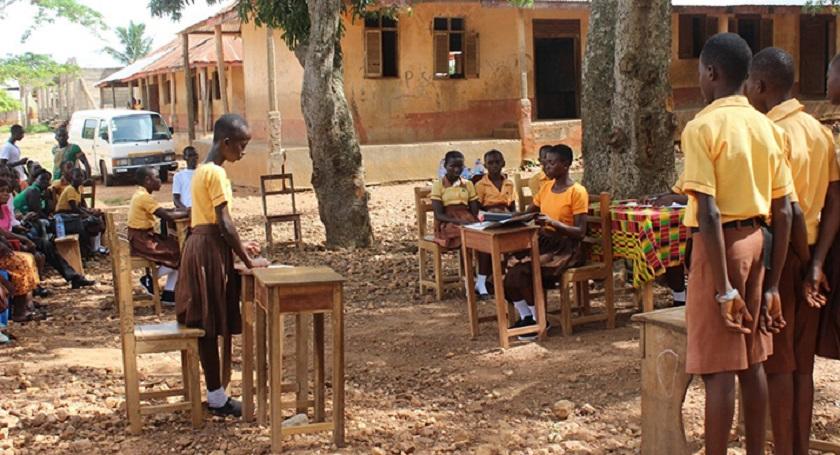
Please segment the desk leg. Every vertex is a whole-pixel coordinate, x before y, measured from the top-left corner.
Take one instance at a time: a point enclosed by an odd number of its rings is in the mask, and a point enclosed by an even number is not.
[[[253,375],[254,371],[254,323],[253,279],[248,277],[242,277],[242,294],[241,303],[243,316],[242,353],[242,398],[243,402],[242,407],[244,421],[249,422],[254,420],[254,379]]]
[[[222,359],[222,386],[227,389],[231,379],[232,373],[232,333],[222,337],[223,342]]]
[[[317,313],[313,315],[314,335],[314,353],[315,357],[314,361],[315,365],[314,382],[315,422],[323,422],[325,418],[325,346],[324,317],[324,313]]]
[[[333,404],[334,442],[337,448],[344,447],[344,422],[345,418],[344,411],[345,364],[344,359],[344,334],[343,301],[342,289],[339,285],[335,287],[333,299],[333,313],[332,317],[333,331]]]
[[[475,285],[474,279],[475,275],[473,256],[472,251],[466,247],[463,232],[462,235],[462,259],[465,265],[465,283],[467,302],[468,315],[470,326],[470,335],[473,339],[477,337],[478,333],[478,318],[477,303],[474,289]]]
[[[510,344],[508,333],[508,325],[507,304],[505,300],[503,277],[501,267],[501,256],[498,239],[494,236],[491,251],[491,255],[493,279],[495,298],[499,339],[501,346],[505,349],[509,348]]]
[[[654,292],[653,281],[649,282],[645,282],[643,285],[641,290],[642,294],[642,300],[643,312],[650,312],[654,310]]]
[[[309,315],[298,313],[295,317],[296,327],[295,325],[296,347],[295,351],[296,363],[295,369],[297,386],[296,399],[296,413],[305,413],[309,410],[307,404],[309,393],[309,385],[308,374],[309,360],[308,345],[310,337],[309,334]]]
[[[282,409],[282,391],[284,335],[284,317],[275,304],[277,300],[277,292],[271,288],[268,292],[269,312],[269,336],[270,344],[269,348],[270,356],[269,364],[270,382],[270,421],[271,447],[272,453],[280,453],[282,449],[282,424],[283,420]]]
[[[538,233],[534,231],[531,241],[531,261],[533,285],[537,325],[538,329],[538,339],[543,340],[546,336],[546,312],[545,293],[543,288],[541,272]]]
[[[255,306],[256,312],[256,376],[257,380],[256,384],[257,406],[257,424],[263,427],[267,421],[267,373],[266,340],[266,313],[264,309],[258,305]]]

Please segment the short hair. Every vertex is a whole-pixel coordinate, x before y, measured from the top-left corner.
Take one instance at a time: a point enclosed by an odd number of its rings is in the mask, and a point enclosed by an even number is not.
[[[50,179],[52,177],[52,173],[48,171],[48,170],[44,168],[39,168],[41,169],[36,170],[33,176],[32,177],[33,181],[39,179],[42,175],[46,174]]]
[[[11,181],[10,180],[6,178],[0,177],[0,188],[4,188],[11,189],[12,187]]]
[[[55,129],[54,134],[57,135],[62,132],[67,132],[67,129],[66,125],[60,125]]]
[[[457,159],[464,159],[464,155],[460,151],[454,150],[447,152],[444,157],[444,165],[446,165],[451,161]]]
[[[727,82],[733,87],[741,85],[747,77],[752,56],[752,52],[746,41],[738,35],[733,33],[719,33],[708,39],[703,48],[700,55],[700,60],[703,64],[712,66],[722,73]]]
[[[568,145],[562,144],[558,144],[551,147],[547,152],[547,154],[553,154],[558,156],[565,165],[571,165],[574,156],[573,151]]]
[[[795,80],[795,65],[793,57],[787,51],[774,47],[770,47],[764,49],[753,56],[749,71],[773,87],[781,90],[788,91],[793,87]]]
[[[20,125],[18,124],[16,124],[11,127],[10,132],[13,134],[22,133],[24,132],[24,128]]]
[[[196,149],[192,146],[187,146],[183,149],[182,154],[182,155],[186,156],[188,152],[189,152],[193,153],[197,155],[198,154]]]
[[[80,177],[84,178],[86,173],[83,169],[76,167],[74,167],[70,172],[70,177],[73,178],[77,175],[81,176]]]
[[[485,163],[489,157],[493,156],[497,156],[501,159],[504,160],[504,156],[502,152],[496,149],[491,149],[484,154],[484,157]]]
[[[544,145],[539,149],[538,153],[538,157],[539,155],[540,157],[546,154],[551,150],[552,146],[553,145]]]
[[[222,115],[214,124],[213,144],[218,143],[229,137],[238,137],[238,135],[243,129],[249,126],[243,117],[237,114],[230,113]]]
[[[147,177],[153,176],[153,169],[147,166],[145,166],[137,169],[135,177],[136,181],[139,185],[143,185]]]

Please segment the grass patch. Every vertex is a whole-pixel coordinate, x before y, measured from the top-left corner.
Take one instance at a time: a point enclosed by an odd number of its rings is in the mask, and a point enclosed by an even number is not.
[[[36,123],[31,125],[25,129],[25,134],[37,134],[42,133],[51,132],[52,130],[47,124]],[[10,134],[11,126],[13,125],[2,125],[0,128],[0,134],[4,135],[6,134]]]
[[[130,198],[120,197],[114,197],[116,198],[112,198],[104,199],[102,201],[103,203],[109,206],[119,206],[128,204],[130,202]]]

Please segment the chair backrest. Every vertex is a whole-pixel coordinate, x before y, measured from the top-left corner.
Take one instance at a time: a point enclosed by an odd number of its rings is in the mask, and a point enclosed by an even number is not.
[[[430,187],[414,187],[415,199],[415,203],[417,223],[417,228],[418,240],[423,240],[427,234],[429,228],[428,224],[430,217],[427,215],[433,211],[430,195],[431,191]]]
[[[612,251],[611,228],[612,226],[610,212],[610,196],[608,192],[603,192],[598,195],[590,195],[590,213],[586,215],[587,230],[587,234],[584,239],[584,243],[588,244],[590,247],[595,246],[601,251],[602,257],[600,262],[603,262],[608,270],[612,270],[613,255]]]
[[[260,177],[260,184],[262,203],[264,215],[266,217],[280,213],[269,214],[267,208],[267,198],[271,196],[290,195],[291,199],[291,214],[297,214],[296,205],[295,192],[292,173],[277,174],[265,175]]]
[[[82,198],[86,203],[88,208],[95,208],[96,183],[94,180],[90,180],[90,185],[82,185],[80,189],[81,194]]]
[[[116,268],[114,273],[115,277],[114,285],[115,295],[115,304],[117,307],[120,320],[120,333],[124,353],[127,352],[126,347],[135,345],[134,330],[135,330],[133,301],[131,277],[129,245],[127,240],[120,238],[111,249],[112,261]],[[133,349],[129,351],[133,353]]]
[[[513,178],[516,195],[517,203],[517,209],[520,211],[524,211],[532,202],[532,196],[525,195],[525,189],[528,185],[528,180],[523,178],[520,173],[514,173]]]
[[[116,224],[114,218],[114,214],[110,212],[105,212],[106,230],[105,234],[108,239],[108,243],[111,249],[110,257],[112,266],[112,274],[114,294],[114,302],[117,309],[121,314],[120,303],[119,280],[119,273],[122,266],[128,267],[127,262],[120,262],[120,251],[121,245],[119,241],[119,237],[116,231]]]

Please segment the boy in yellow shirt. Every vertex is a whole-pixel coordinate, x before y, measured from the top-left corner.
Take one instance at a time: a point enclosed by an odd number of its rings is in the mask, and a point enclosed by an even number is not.
[[[770,47],[756,54],[752,61],[745,91],[752,105],[786,131],[791,144],[789,161],[798,202],[792,203],[794,218],[791,244],[779,286],[783,316],[787,327],[773,336],[773,353],[764,364],[767,376],[774,445],[776,453],[808,453],[814,390],[813,371],[820,314],[819,308],[812,308],[802,296],[803,275],[810,258],[811,247],[818,241],[819,221],[829,184],[840,180],[840,170],[835,156],[833,135],[830,130],[804,111],[804,106],[792,96],[795,77],[795,63],[793,57],[784,50]]]
[[[725,455],[734,414],[735,376],[739,377],[744,407],[747,454],[764,454],[766,428],[767,386],[763,363],[772,351],[771,331],[783,328],[778,287],[790,237],[792,180],[785,159],[787,140],[784,132],[751,106],[746,98],[740,95],[752,56],[748,44],[737,34],[725,33],[713,36],[706,42],[699,59],[699,85],[707,105],[684,129],[681,142],[685,156],[684,190],[689,197],[684,223],[693,231],[693,249],[689,276],[686,307],[687,350],[686,373],[702,375],[705,385],[705,448],[708,455]],[[765,238],[762,227],[770,218],[773,224],[772,257],[765,257]],[[764,264],[768,261],[772,263],[765,280]]]
[[[501,172],[506,164],[503,155],[500,151],[493,149],[484,154],[484,161],[487,172],[475,185],[476,192],[481,210],[491,212],[515,212],[515,206],[514,183]],[[478,255],[478,272],[476,280],[476,291],[481,299],[485,300],[490,298],[489,292],[486,285],[488,277],[492,272],[492,263],[490,255],[482,253]]]
[[[101,245],[101,235],[105,230],[105,224],[100,211],[87,208],[81,193],[80,188],[86,178],[85,172],[79,168],[70,168],[62,178],[69,177],[71,183],[61,192],[56,205],[57,216],[62,214],[65,224],[65,232],[72,234],[79,234],[85,251],[91,251],[101,254],[107,254],[108,250]],[[71,225],[76,225],[75,231],[67,228]]]

